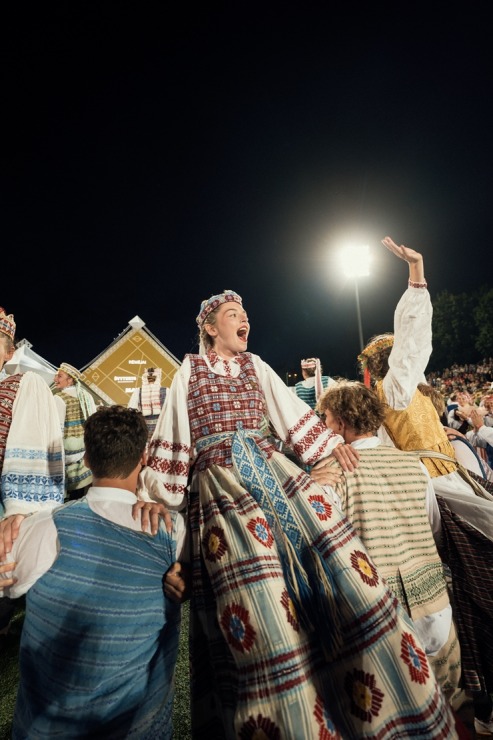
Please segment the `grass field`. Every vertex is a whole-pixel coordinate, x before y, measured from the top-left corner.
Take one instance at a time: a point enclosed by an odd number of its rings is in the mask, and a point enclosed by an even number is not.
[[[18,653],[20,633],[24,615],[23,609],[19,607],[14,618],[9,635],[0,641],[0,740],[10,740],[11,734],[11,726],[19,675],[18,670]],[[189,740],[191,736],[190,727],[190,703],[189,680],[188,645],[189,601],[183,607],[183,614],[179,653],[176,674],[176,690],[173,720],[174,726],[174,740]]]

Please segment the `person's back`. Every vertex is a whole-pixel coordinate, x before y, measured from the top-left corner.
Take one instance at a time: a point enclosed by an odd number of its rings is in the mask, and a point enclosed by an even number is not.
[[[319,400],[318,409],[328,427],[343,435],[346,442],[355,447],[359,454],[359,465],[352,472],[347,471],[336,487],[336,501],[364,543],[378,570],[414,622],[437,678],[443,689],[456,689],[460,675],[460,654],[442,562],[438,552],[430,522],[433,518],[433,490],[429,476],[416,454],[381,445],[376,433],[385,415],[385,408],[374,391],[355,381],[341,381],[324,393]]]
[[[478,480],[459,465],[449,440],[431,401],[417,388],[425,379],[425,372],[432,350],[432,321],[433,309],[424,274],[424,262],[421,254],[386,237],[383,241],[384,246],[409,265],[408,287],[401,297],[394,312],[394,333],[372,338],[358,357],[366,384],[376,381],[376,391],[387,405],[385,426],[395,445],[402,449],[418,451],[430,474],[440,511],[442,534],[440,553],[451,572],[459,635],[462,647],[463,685],[474,697],[476,728],[493,732],[493,699],[479,688],[493,686],[492,655],[489,651],[490,637],[493,632],[493,605],[487,596],[489,585],[485,563],[493,558],[493,497],[485,488],[483,479]],[[470,596],[474,591],[482,601],[481,606],[470,603]],[[478,545],[477,531],[484,541]]]
[[[26,594],[26,611],[20,646],[20,679],[13,724],[13,738],[64,737],[90,737],[123,738],[132,734],[140,738],[167,738],[171,736],[172,690],[178,643],[180,607],[165,598],[162,587],[162,576],[175,560],[174,542],[162,528],[154,538],[130,529],[131,503],[111,504],[113,511],[125,524],[116,523],[91,509],[88,500],[82,499],[58,510],[53,516],[60,550],[55,563]]]
[[[381,573],[414,619],[449,604],[441,562],[427,517],[425,496],[427,481],[416,455],[390,447],[380,445],[373,448],[358,448],[361,464],[352,472],[347,472],[337,488],[342,508],[368,549]]]
[[[297,396],[314,410],[315,410],[318,398],[323,391],[335,382],[330,376],[322,375],[322,367],[319,358],[308,358],[301,360],[301,369],[303,380],[296,383],[293,389]]]
[[[85,460],[95,479],[85,498],[23,520],[10,557],[16,561],[17,583],[9,589],[12,595],[26,593],[26,613],[20,645],[20,678],[13,723],[13,739],[50,737],[171,738],[173,678],[177,655],[180,608],[163,594],[163,576],[175,561],[177,542],[183,543],[184,523],[175,519],[172,535],[162,526],[154,538],[140,531],[141,524],[132,515],[138,476],[146,458],[147,428],[140,412],[115,405],[98,410],[84,424]]]

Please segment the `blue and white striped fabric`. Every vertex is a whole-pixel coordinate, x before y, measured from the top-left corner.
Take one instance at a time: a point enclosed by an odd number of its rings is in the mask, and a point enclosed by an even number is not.
[[[28,592],[26,615],[20,646],[21,677],[14,717],[12,738],[127,738],[171,738],[172,705],[181,609],[163,595],[162,576],[175,560],[176,547],[172,536],[162,528],[155,537],[127,529],[97,515],[83,499],[63,507],[54,514],[60,545],[60,553],[54,564]]]

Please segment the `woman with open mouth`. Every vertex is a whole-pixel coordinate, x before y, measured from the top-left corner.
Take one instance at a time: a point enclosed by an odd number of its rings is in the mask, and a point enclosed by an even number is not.
[[[199,354],[187,354],[174,378],[150,444],[148,466],[159,477],[165,503],[173,509],[188,508],[193,578],[191,609],[191,704],[193,737],[307,739],[420,737],[433,740],[457,737],[453,718],[410,621],[388,589],[348,520],[332,506],[325,492],[300,466],[279,451],[272,434],[291,448],[303,465],[313,466],[335,455],[347,471],[359,462],[340,436],[327,429],[316,413],[290,390],[268,364],[247,350],[250,327],[240,295],[229,289],[202,302],[197,319],[200,342]]]

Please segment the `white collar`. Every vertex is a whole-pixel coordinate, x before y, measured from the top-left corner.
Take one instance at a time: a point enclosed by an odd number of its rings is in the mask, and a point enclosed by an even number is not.
[[[381,445],[381,442],[379,438],[375,436],[370,437],[366,437],[355,440],[351,442],[351,446],[355,448],[368,449],[377,447]]]
[[[89,501],[112,501],[125,502],[133,504],[138,500],[136,494],[128,490],[106,486],[100,487],[93,486],[89,488],[86,496]]]

